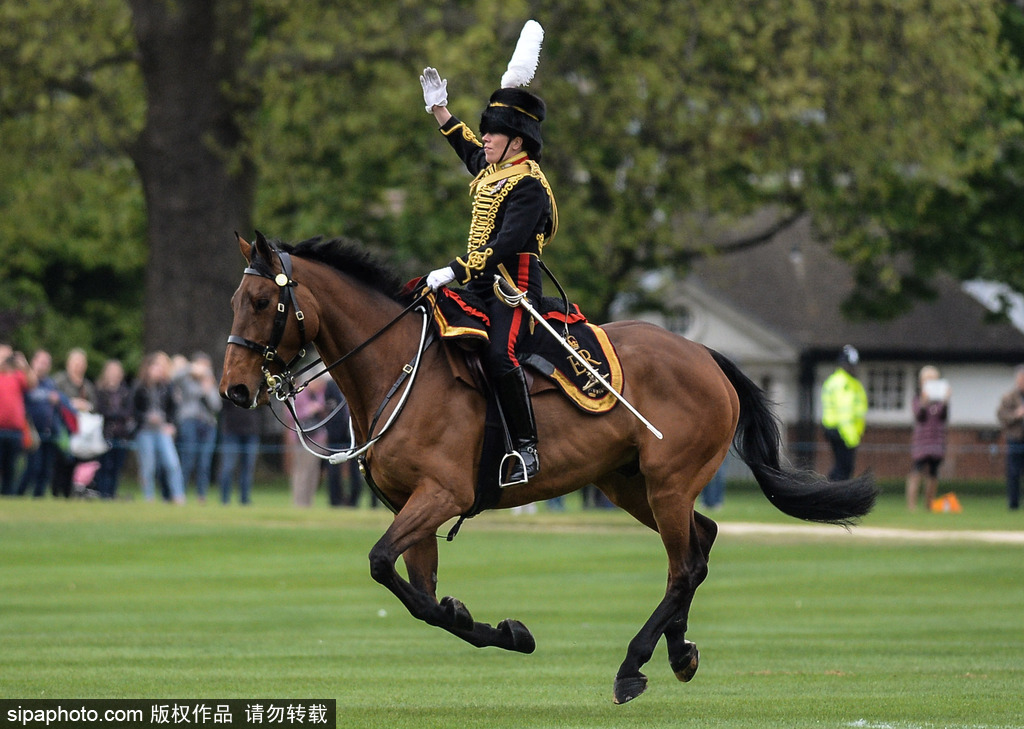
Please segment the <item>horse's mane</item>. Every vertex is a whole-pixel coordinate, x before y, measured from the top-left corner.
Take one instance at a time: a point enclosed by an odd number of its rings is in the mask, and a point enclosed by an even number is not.
[[[400,303],[408,303],[409,295],[405,293],[402,279],[397,273],[375,257],[358,243],[348,238],[340,237],[325,240],[322,235],[293,244],[285,243],[277,240],[271,241],[272,245],[279,249],[297,257],[320,262],[337,269],[351,276],[360,282]]]

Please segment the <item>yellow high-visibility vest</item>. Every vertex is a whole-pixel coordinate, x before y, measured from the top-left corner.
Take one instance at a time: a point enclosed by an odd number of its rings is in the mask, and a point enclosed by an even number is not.
[[[868,406],[866,393],[861,383],[844,369],[839,368],[827,378],[822,387],[821,397],[822,401],[822,427],[837,429],[846,445],[852,449],[858,446],[864,433],[866,416]]]

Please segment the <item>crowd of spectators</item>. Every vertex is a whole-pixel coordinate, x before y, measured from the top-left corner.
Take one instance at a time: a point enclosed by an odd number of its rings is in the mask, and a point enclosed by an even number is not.
[[[191,498],[205,502],[212,485],[225,505],[231,502],[237,488],[237,502],[251,504],[254,474],[260,454],[271,449],[263,410],[222,407],[211,357],[199,351],[188,357],[153,352],[146,355],[135,377],[129,378],[122,363],[114,358],[104,362],[95,383],[87,377],[88,355],[82,348],[69,351],[61,371],[53,373],[53,358],[47,350],[37,350],[30,359],[0,343],[0,492],[3,496],[125,498],[120,487],[125,466],[134,460],[142,499],[180,504]],[[309,505],[322,478],[330,472],[329,501],[336,506],[356,506],[361,490],[357,472],[335,467],[324,469],[317,458],[310,462],[303,449],[286,442],[285,464],[291,478],[296,504]],[[341,392],[336,393],[332,404],[348,433],[347,409],[337,407]],[[89,435],[98,448],[83,447]],[[336,448],[347,447],[348,441],[331,444]],[[103,434],[83,432],[95,426]]]
[[[265,427],[264,411],[222,406],[212,360],[206,353],[172,357],[159,351],[146,354],[135,378],[129,378],[120,360],[106,360],[95,383],[88,378],[88,354],[80,347],[68,351],[62,369],[54,373],[51,352],[39,349],[29,358],[0,342],[0,496],[69,497],[74,495],[117,500],[122,473],[133,454],[142,498],[180,504],[190,497],[205,502],[212,484],[218,488],[220,502],[229,504],[236,486],[240,504],[251,503],[255,468],[261,452],[280,452],[295,506],[311,507],[320,484],[326,481],[330,506],[358,506],[365,486],[354,461],[330,466],[321,455],[351,447],[353,438],[345,399],[331,378],[316,378],[295,398],[294,411],[299,427],[287,415],[281,429]],[[950,388],[933,365],[921,369],[919,387],[913,401],[914,426],[911,444],[912,468],[906,484],[907,508],[916,510],[923,480],[925,508],[935,501],[939,468],[944,457]],[[1007,497],[1010,510],[1019,508],[1020,483],[1024,469],[1024,368],[1016,369],[1015,387],[1001,401],[998,414],[1007,442]],[[721,508],[725,474],[720,470],[703,495],[705,508]],[[611,506],[595,488],[584,490],[584,507]],[[561,498],[548,502],[551,509],[562,508]],[[267,440],[284,433],[277,448]],[[823,425],[830,411],[825,403]],[[371,492],[370,506],[379,503]],[[95,426],[101,433],[84,432]]]

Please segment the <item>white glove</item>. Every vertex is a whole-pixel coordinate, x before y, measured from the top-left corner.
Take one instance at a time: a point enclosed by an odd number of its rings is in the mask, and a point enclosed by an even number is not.
[[[431,114],[433,106],[446,106],[448,101],[447,90],[447,79],[441,79],[437,70],[431,67],[424,69],[423,74],[419,77],[423,91],[426,111]]]
[[[428,274],[426,281],[427,286],[432,290],[436,291],[440,287],[452,282],[455,278],[455,273],[451,267],[445,267],[433,271]]]

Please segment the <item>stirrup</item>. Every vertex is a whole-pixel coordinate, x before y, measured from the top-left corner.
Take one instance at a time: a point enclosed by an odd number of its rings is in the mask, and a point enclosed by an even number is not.
[[[529,467],[521,451],[511,451],[505,454],[499,466],[499,487],[503,489],[509,487],[528,483],[530,477],[536,475],[539,471],[539,458],[534,448],[528,446],[525,450],[532,456],[533,469]],[[511,464],[506,471],[506,464],[510,460]],[[508,480],[504,479],[507,472]]]
[[[503,489],[513,486],[528,483],[528,478],[526,470],[525,460],[519,452],[512,451],[505,454],[499,466],[499,487]],[[511,460],[513,463],[507,471],[506,470],[506,463]],[[509,480],[504,480],[506,473],[510,475]]]

